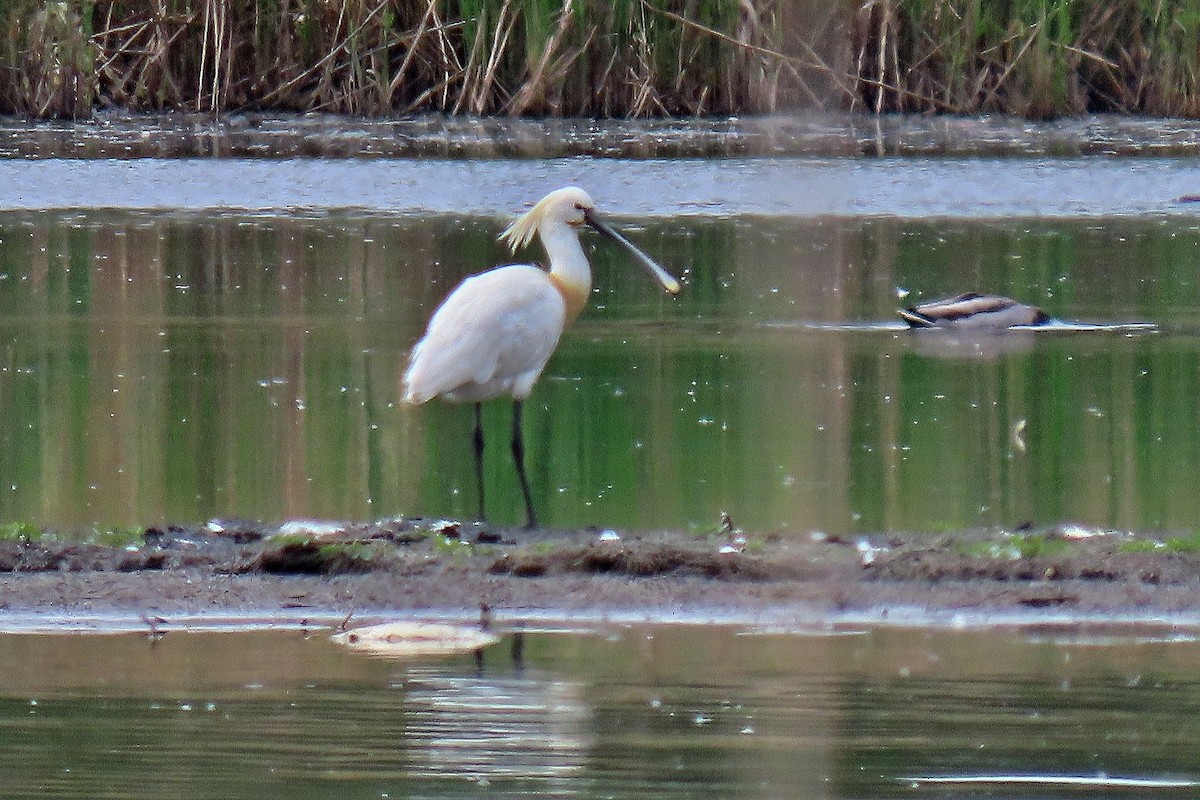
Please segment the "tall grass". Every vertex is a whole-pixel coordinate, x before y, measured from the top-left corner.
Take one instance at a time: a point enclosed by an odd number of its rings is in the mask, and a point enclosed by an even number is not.
[[[1001,111],[1040,117],[1106,110],[1200,117],[1200,3],[1194,0],[613,0],[0,0],[0,112],[42,116],[85,116],[99,106],[222,112],[257,109],[385,115],[425,112],[483,115],[687,116],[815,107],[958,113]]]
[[[1116,111],[1157,115],[1200,117],[1200,5],[1193,0],[867,0],[859,5],[853,28],[857,83],[863,105],[876,111],[1004,112],[1039,118],[1090,112]]]

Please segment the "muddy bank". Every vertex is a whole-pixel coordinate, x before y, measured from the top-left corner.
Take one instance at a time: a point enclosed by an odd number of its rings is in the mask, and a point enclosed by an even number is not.
[[[343,158],[366,159],[393,158],[556,158],[578,156],[644,158],[787,156],[1048,156],[1117,155],[1186,156],[1200,154],[1200,121],[1100,114],[1041,123],[1004,115],[941,117],[911,114],[878,115],[831,112],[654,120],[524,119],[430,115],[367,120],[327,114],[135,114],[108,110],[86,120],[33,121],[0,116],[0,158]]]
[[[29,535],[0,543],[0,609],[9,614],[102,615],[151,620],[211,614],[322,620],[397,612],[468,618],[486,604],[501,618],[557,616],[716,619],[887,617],[890,611],[933,619],[965,614],[980,619],[1042,614],[1060,618],[1151,618],[1200,611],[1200,554],[1186,542],[1070,528],[1030,532],[987,531],[938,536],[818,537],[801,539],[722,532],[704,536],[667,532],[633,534],[591,530],[526,532],[443,521],[401,520],[356,526],[295,522],[278,528],[236,523],[212,523],[202,528],[149,529],[127,543],[68,542]]]

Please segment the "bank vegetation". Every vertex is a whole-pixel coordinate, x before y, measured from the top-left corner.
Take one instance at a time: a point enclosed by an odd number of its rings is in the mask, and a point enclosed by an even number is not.
[[[1043,118],[1101,112],[1200,118],[1200,4],[1194,0],[0,0],[0,114],[85,118],[106,106],[141,111],[320,111],[369,116],[433,113],[469,115],[639,117],[759,113],[813,108],[963,114],[996,112]]]

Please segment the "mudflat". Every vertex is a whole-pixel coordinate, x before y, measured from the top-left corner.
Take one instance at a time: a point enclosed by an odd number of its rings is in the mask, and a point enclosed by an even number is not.
[[[499,618],[556,618],[723,621],[886,619],[892,614],[915,620],[1069,619],[1158,620],[1200,610],[1200,553],[1189,540],[1167,540],[1144,534],[1063,527],[1022,531],[982,530],[957,533],[841,537],[749,534],[730,529],[701,534],[674,531],[522,530],[443,520],[394,520],[366,525],[297,521],[278,527],[236,522],[146,530],[126,543],[67,542],[50,534],[19,537],[0,543],[0,615],[98,616],[166,625],[173,617],[316,620],[393,614],[453,618],[476,617],[484,607]]]

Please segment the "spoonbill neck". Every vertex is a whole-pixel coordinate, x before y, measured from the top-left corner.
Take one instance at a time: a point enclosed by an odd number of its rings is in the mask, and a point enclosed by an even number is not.
[[[585,307],[591,288],[591,272],[586,256],[582,248],[577,230],[564,222],[556,222],[542,226],[539,231],[540,239],[548,257],[550,278],[563,297],[567,307],[567,322],[572,321]]]

